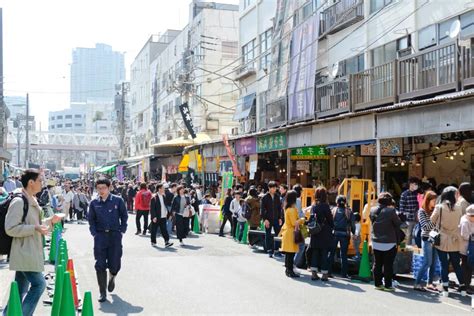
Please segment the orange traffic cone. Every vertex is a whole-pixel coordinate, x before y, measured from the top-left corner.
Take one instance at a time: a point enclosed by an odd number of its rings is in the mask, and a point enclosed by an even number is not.
[[[76,283],[74,268],[73,260],[71,259],[69,259],[67,265],[67,270],[70,274],[71,283],[73,296],[74,300],[74,304],[76,308],[77,309],[79,301],[78,300],[77,284]]]

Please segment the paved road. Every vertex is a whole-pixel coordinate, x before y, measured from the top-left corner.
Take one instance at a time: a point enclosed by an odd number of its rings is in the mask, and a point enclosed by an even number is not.
[[[66,236],[70,250],[70,256],[74,261],[81,291],[92,290],[96,315],[171,315],[236,314],[281,315],[297,314],[306,315],[379,314],[386,312],[400,315],[419,314],[442,315],[470,315],[470,298],[462,298],[456,295],[449,298],[442,298],[438,295],[419,293],[411,290],[411,284],[405,283],[394,293],[387,293],[374,290],[372,285],[358,283],[337,279],[328,283],[312,282],[307,271],[302,273],[306,276],[298,279],[288,279],[284,274],[283,262],[253,251],[247,246],[237,244],[228,238],[220,238],[215,235],[202,235],[187,239],[187,248],[176,247],[165,251],[162,239],[158,240],[158,248],[151,248],[149,238],[134,235],[134,216],[130,216],[130,230],[124,237],[124,257],[115,292],[109,296],[109,301],[99,306],[95,299],[99,292],[96,283],[92,250],[92,238],[89,234],[87,225],[68,225]],[[5,298],[5,287],[12,275],[0,264],[0,299]],[[49,315],[50,307],[39,306],[37,315]]]

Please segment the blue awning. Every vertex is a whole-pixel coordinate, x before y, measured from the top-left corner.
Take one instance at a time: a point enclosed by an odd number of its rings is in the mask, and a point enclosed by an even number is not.
[[[327,149],[333,149],[347,147],[355,146],[360,145],[374,144],[375,142],[375,140],[365,140],[363,141],[358,141],[342,143],[329,145],[326,146]]]

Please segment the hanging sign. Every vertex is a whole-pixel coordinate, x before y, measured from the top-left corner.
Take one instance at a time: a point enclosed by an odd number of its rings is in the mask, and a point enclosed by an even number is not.
[[[328,150],[323,146],[309,146],[311,147],[307,147],[297,148],[291,149],[291,160],[321,160],[330,159]]]
[[[259,153],[283,150],[287,148],[287,141],[286,134],[287,133],[283,132],[281,133],[277,133],[277,134],[261,136],[257,138],[257,152]]]
[[[187,101],[179,106],[180,111],[185,125],[192,138],[194,139],[196,138],[196,134],[194,130],[194,126],[193,124],[191,115]]]

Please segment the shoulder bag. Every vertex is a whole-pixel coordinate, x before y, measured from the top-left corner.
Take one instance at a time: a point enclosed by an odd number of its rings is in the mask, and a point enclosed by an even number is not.
[[[304,238],[302,233],[298,225],[295,226],[294,235],[294,240],[295,244],[300,244],[304,242]]]
[[[441,236],[440,232],[441,228],[441,223],[443,206],[440,206],[440,216],[437,227],[432,230],[429,234],[429,236],[428,241],[432,243],[435,246],[440,246]]]

